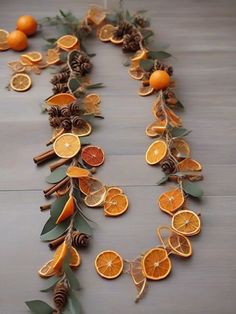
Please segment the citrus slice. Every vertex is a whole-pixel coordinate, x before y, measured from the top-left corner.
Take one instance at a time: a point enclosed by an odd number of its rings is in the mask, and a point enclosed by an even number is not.
[[[154,89],[149,85],[147,86],[141,86],[139,90],[139,93],[137,93],[141,96],[146,96],[151,95],[154,91]]]
[[[165,111],[168,116],[169,124],[173,127],[181,127],[182,125],[182,121],[180,117],[173,112],[173,110],[169,109],[166,105],[165,110]]]
[[[81,156],[82,160],[87,164],[93,167],[96,167],[101,165],[104,161],[104,154],[103,150],[100,147],[96,146],[91,145],[87,146],[82,149]]]
[[[137,294],[135,302],[137,302],[142,296],[145,290],[147,282],[147,278],[144,276],[142,268],[141,257],[139,257],[134,260],[130,262],[130,274],[132,278],[134,283],[137,290]]]
[[[29,60],[30,59],[23,57],[25,56],[21,56],[20,59],[20,61],[23,65],[28,66],[30,67],[27,67],[31,69],[31,67],[33,64],[33,62]]]
[[[60,61],[60,55],[57,49],[48,49],[46,57],[46,60],[47,64],[51,65],[55,64]]]
[[[70,196],[63,209],[56,222],[58,224],[59,224],[66,219],[73,215],[73,214],[75,210],[74,198],[71,196]]]
[[[121,215],[128,210],[128,199],[126,195],[122,194],[117,194],[112,197],[108,203],[107,199],[106,202],[104,204],[104,212],[106,216],[113,216],[113,217]]]
[[[39,269],[38,274],[43,278],[47,278],[55,275],[56,273],[56,272],[52,266],[53,262],[53,260],[51,260],[49,261]]]
[[[71,133],[67,133],[60,135],[54,142],[53,144],[53,148],[55,152],[58,157],[67,159],[70,158],[74,157],[79,151],[81,147],[79,137]]]
[[[150,137],[154,137],[162,135],[165,131],[167,127],[167,120],[163,120],[157,119],[159,120],[155,121],[148,125],[145,131],[146,135],[148,135]]]
[[[174,139],[171,145],[171,153],[176,159],[180,161],[182,160],[190,157],[190,148],[188,144],[184,139],[180,138],[175,138],[177,139]]]
[[[89,207],[96,207],[101,206],[104,202],[105,197],[106,193],[106,189],[107,188],[103,187],[102,188],[98,190],[87,195],[84,200],[85,204]]]
[[[72,35],[65,35],[61,37],[57,40],[57,45],[62,49],[69,49],[73,47],[77,44],[78,40],[78,38]]]
[[[97,179],[93,177],[84,177],[79,179],[79,188],[82,193],[86,195],[88,195],[96,191],[100,190],[103,186],[103,184]]]
[[[181,207],[184,203],[185,200],[184,197],[183,191],[179,188],[172,188],[172,189],[168,191],[163,193],[159,196],[158,203],[161,210],[168,213],[169,214],[171,214]]]
[[[80,137],[87,136],[92,132],[92,128],[90,124],[86,121],[83,119],[78,119],[76,122],[76,127],[73,127],[73,133]]]
[[[66,256],[68,248],[66,241],[64,241],[56,250],[55,254],[54,254],[52,266],[55,271],[60,271],[64,260]]]
[[[96,259],[95,260],[95,267],[98,274],[102,277],[108,279],[112,279],[116,278],[122,273],[123,269],[123,260],[121,256],[116,252],[115,251],[107,250],[108,251],[104,251],[97,255]]]
[[[32,82],[31,81],[31,77],[30,79],[29,75],[22,73],[18,73],[14,75],[13,75],[11,79],[10,84],[11,88],[16,91],[21,92],[28,90],[31,86]]]
[[[25,66],[23,65],[22,64],[20,61],[12,61],[14,62],[9,62],[8,65],[13,71],[17,73],[24,72],[25,70]]]
[[[107,24],[103,26],[102,26],[100,30],[99,29],[99,33],[98,36],[101,41],[106,42],[110,41],[111,37],[113,36],[113,32],[115,29],[115,27],[111,24]]]
[[[163,279],[167,277],[171,270],[171,262],[168,256],[167,251],[163,248],[158,247],[150,250],[143,256],[142,261],[142,266],[144,274],[148,279],[155,280],[159,280]]]
[[[147,163],[151,165],[154,165],[158,163],[164,159],[167,153],[167,147],[168,149],[166,142],[163,140],[157,140],[151,144],[147,150],[145,158]]]
[[[144,76],[145,74],[142,69],[138,68],[130,68],[128,71],[128,75],[129,73],[130,77],[136,80],[141,80]]]
[[[90,175],[90,171],[86,169],[75,166],[71,166],[67,168],[67,172],[66,173],[68,177],[73,178],[77,178],[88,177]]]
[[[25,58],[29,60],[34,63],[36,63],[42,60],[42,54],[40,52],[34,51],[32,52],[30,52],[26,54],[21,55],[21,57]]]
[[[87,13],[87,18],[93,23],[98,26],[100,24],[105,20],[106,16],[104,9],[105,8],[98,6],[95,5],[91,6]]]
[[[80,255],[79,254],[77,250],[73,247],[71,247],[70,254],[70,260],[69,265],[72,267],[78,267],[80,265],[81,261]]]
[[[9,32],[8,32],[5,30],[4,29],[0,29],[0,51],[4,51],[9,49],[10,48],[7,41],[8,35],[9,37]]]
[[[199,233],[201,228],[201,223],[200,219],[196,213],[190,210],[182,210],[178,212],[172,217],[172,228],[178,232],[184,235],[189,236],[195,235]]]
[[[85,96],[84,101],[84,103],[89,104],[87,103],[98,104],[101,102],[101,97],[98,95],[94,93],[93,94],[89,94]]]
[[[139,67],[141,59],[142,60],[148,59],[147,58],[147,50],[145,49],[141,49],[143,50],[138,50],[131,59],[131,66],[134,67]]]
[[[60,93],[55,95],[54,95],[47,99],[46,101],[47,105],[54,106],[62,106],[69,105],[75,101],[76,99],[77,98],[73,95],[69,93]]]
[[[117,38],[113,36],[112,36],[110,40],[112,43],[118,45],[123,43],[123,37],[121,38]]]
[[[190,158],[186,158],[188,159],[185,159],[178,164],[178,170],[181,171],[201,171],[202,169],[202,168],[201,164],[197,161]]]
[[[123,194],[123,190],[121,188],[117,187],[112,187],[108,188],[108,189],[106,193],[105,202],[108,203],[111,201],[112,197],[119,194]]]
[[[168,240],[170,248],[171,248],[174,254],[184,257],[188,257],[192,255],[192,248],[191,243],[187,237],[176,232],[172,232]]]

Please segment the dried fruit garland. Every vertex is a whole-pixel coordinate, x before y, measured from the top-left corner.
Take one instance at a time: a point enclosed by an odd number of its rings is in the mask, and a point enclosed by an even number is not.
[[[173,68],[163,63],[158,59],[169,56],[164,52],[150,50],[146,40],[150,33],[147,20],[138,14],[132,15],[128,12],[120,11],[112,15],[97,7],[92,7],[79,25],[71,23],[73,30],[71,34],[60,37],[52,48],[56,55],[64,55],[64,64],[51,80],[54,95],[45,100],[45,105],[54,134],[46,145],[53,145],[51,149],[35,157],[35,163],[39,164],[55,157],[61,158],[50,165],[51,172],[46,181],[54,185],[44,191],[45,197],[56,196],[56,200],[51,204],[41,206],[41,210],[50,209],[50,216],[41,233],[41,240],[49,242],[49,247],[56,250],[52,259],[39,270],[39,275],[47,279],[47,287],[41,291],[53,290],[54,309],[42,301],[37,300],[26,302],[32,313],[80,313],[79,303],[73,291],[79,289],[79,282],[72,270],[80,265],[79,249],[88,245],[91,235],[90,220],[83,214],[83,207],[103,207],[106,216],[119,216],[128,209],[128,198],[119,187],[106,187],[92,175],[104,161],[104,153],[101,148],[84,142],[84,138],[92,132],[92,126],[88,117],[100,117],[100,96],[89,93],[89,89],[99,87],[99,84],[91,84],[87,74],[91,71],[92,65],[89,57],[81,45],[82,39],[79,35],[81,30],[90,33],[95,29],[100,40],[122,46],[124,53],[131,52],[129,73],[132,78],[143,81],[138,94],[145,96],[156,93],[156,98],[152,110],[155,120],[146,128],[146,134],[156,139],[146,151],[146,162],[151,165],[160,164],[165,175],[159,185],[169,180],[175,182],[177,186],[161,194],[157,202],[161,210],[172,216],[171,226],[159,226],[156,233],[162,245],[150,249],[131,261],[122,258],[117,252],[110,250],[99,253],[95,260],[95,267],[99,275],[107,279],[113,279],[124,273],[130,274],[137,290],[136,302],[143,295],[148,280],[158,280],[166,278],[171,270],[171,254],[189,258],[192,253],[192,246],[188,237],[199,234],[201,226],[199,215],[187,208],[187,196],[200,197],[203,191],[193,183],[204,178],[196,172],[201,170],[201,164],[190,158],[190,147],[183,137],[190,132],[183,128],[181,119],[172,109],[182,108],[173,91],[174,83],[171,79]],[[75,19],[70,13],[63,13],[63,18],[69,17]],[[54,65],[59,61],[56,56]]]

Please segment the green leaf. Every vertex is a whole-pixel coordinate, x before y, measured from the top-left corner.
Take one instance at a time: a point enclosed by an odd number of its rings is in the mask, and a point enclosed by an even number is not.
[[[87,86],[86,85],[86,89],[89,89],[87,90],[91,89],[102,88],[106,86],[102,83],[94,83],[96,84],[91,84]]]
[[[151,59],[164,59],[168,58],[172,56],[171,54],[164,51],[150,51],[149,50],[148,55]]]
[[[55,276],[52,277],[46,280],[46,284],[45,288],[44,288],[39,291],[43,292],[46,292],[52,290],[57,283],[61,279]]]
[[[79,213],[79,211],[78,210],[75,216],[74,227],[75,225],[76,230],[81,231],[79,232],[85,233],[89,235],[92,235],[93,231],[92,233],[92,229],[91,227],[84,217]]]
[[[49,232],[51,230],[56,226],[55,221],[55,219],[51,217],[50,217],[45,224],[41,232],[41,236],[42,235]]]
[[[183,189],[187,194],[197,198],[201,198],[203,195],[203,191],[199,186],[197,183],[194,183],[187,180],[183,180],[182,184],[183,188]]]
[[[81,306],[77,298],[74,293],[70,290],[67,300],[67,303],[63,311],[63,314],[80,314],[82,313],[81,308]]]
[[[63,265],[63,269],[69,282],[70,286],[73,290],[78,290],[80,289],[80,285],[79,281],[67,262],[66,264],[64,263]]]
[[[142,35],[144,40],[146,40],[150,37],[154,35],[154,32],[148,29],[140,29],[140,31]]]
[[[161,185],[168,181],[169,176],[166,175],[162,177],[157,183],[157,185]]]
[[[107,22],[110,22],[111,24],[115,24],[119,21],[118,20],[117,14],[107,14],[106,17]]]
[[[71,90],[72,93],[78,88],[80,87],[80,83],[78,79],[74,78],[70,78],[72,79],[69,79],[68,85],[70,90]]]
[[[31,312],[31,313],[36,314],[52,314],[54,310],[53,308],[46,303],[40,300],[31,300],[33,301],[29,301],[25,302],[25,303]]]
[[[52,218],[53,218],[55,222],[56,221],[60,215],[66,203],[69,198],[69,196],[70,195],[66,194],[60,197],[53,203],[52,204],[50,210],[50,214]]]
[[[81,201],[81,192],[78,188],[74,187],[73,189],[72,196],[74,197],[77,202]]]
[[[125,61],[124,59],[123,65],[126,67],[131,65],[131,62],[129,58],[128,57]]]
[[[172,137],[180,137],[187,136],[190,132],[191,134],[191,130],[186,130],[188,129],[175,127],[171,130]]]
[[[45,39],[48,43],[53,44],[57,41],[57,38],[45,38]]]
[[[141,68],[145,71],[147,71],[147,72],[151,70],[154,64],[154,61],[149,59],[145,60],[141,60],[140,63]]]
[[[58,168],[51,172],[51,174],[46,178],[46,182],[51,184],[55,184],[59,182],[65,178],[66,176],[66,172],[68,167],[66,166],[62,166]]]
[[[65,63],[67,60],[67,53],[65,52],[61,52],[60,55],[60,62]]]
[[[41,240],[44,241],[50,241],[55,239],[61,236],[66,230],[69,226],[70,222],[70,218],[68,218],[61,223],[57,225],[51,230],[48,232],[41,235]]]

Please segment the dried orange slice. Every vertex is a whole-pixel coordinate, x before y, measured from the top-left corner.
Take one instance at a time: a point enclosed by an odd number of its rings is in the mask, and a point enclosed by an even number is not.
[[[151,144],[147,150],[145,158],[146,162],[151,165],[154,165],[158,163],[166,157],[167,151],[168,148],[166,142],[163,140],[157,140]]]
[[[172,228],[178,232],[184,235],[189,236],[195,235],[199,233],[201,228],[201,223],[200,219],[196,213],[190,210],[182,210],[178,212],[172,217]]]
[[[126,195],[122,194],[117,194],[112,197],[108,203],[107,199],[106,202],[104,204],[104,212],[106,216],[113,216],[113,217],[121,215],[128,210],[128,199]]]
[[[55,254],[54,254],[52,266],[55,271],[60,271],[61,268],[64,260],[66,256],[68,248],[66,241],[64,241],[56,250]]]
[[[146,135],[150,137],[154,137],[162,135],[165,131],[167,127],[167,120],[161,120],[159,119],[155,121],[148,125],[145,131]]]
[[[136,68],[136,67],[134,68],[130,68],[128,71],[128,75],[129,73],[130,77],[136,80],[140,80],[144,77],[145,73],[144,72],[141,68]]]
[[[98,36],[101,41],[106,42],[110,41],[110,40],[113,35],[113,31],[114,33],[115,27],[111,24],[107,24],[103,26],[102,26],[100,30],[99,29],[99,33]]]
[[[151,95],[154,91],[154,89],[149,85],[147,86],[141,86],[139,90],[139,93],[137,93],[141,96],[146,96]]]
[[[84,99],[84,103],[86,104],[90,103],[91,105],[91,103],[94,104],[99,104],[101,101],[101,97],[98,95],[94,93],[95,94],[90,94],[86,95]]]
[[[43,278],[47,278],[55,275],[56,273],[56,272],[52,266],[53,262],[53,260],[51,260],[49,261],[39,269],[38,274]]]
[[[105,20],[106,16],[104,9],[105,8],[98,6],[94,5],[88,10],[87,15],[87,17],[90,21],[96,25],[98,25],[102,23]]]
[[[180,117],[173,112],[173,110],[172,110],[166,106],[165,109],[166,114],[168,115],[169,123],[172,127],[181,127],[182,125],[182,121]]]
[[[11,88],[16,91],[21,92],[28,90],[31,86],[32,82],[31,81],[31,77],[30,79],[29,75],[22,73],[18,73],[14,75],[13,75],[11,79],[10,84]]]
[[[80,255],[79,254],[77,250],[73,247],[71,247],[70,254],[70,260],[69,265],[72,267],[78,267],[80,265],[81,261]]]
[[[73,215],[73,214],[75,210],[74,198],[71,196],[70,196],[63,209],[56,222],[58,224],[59,224],[66,219]]]
[[[71,133],[66,133],[61,135],[54,141],[53,146],[53,148],[58,157],[62,158],[66,158],[66,159],[74,157],[79,151],[81,147],[79,137]]]
[[[158,203],[161,210],[168,213],[169,214],[171,214],[181,207],[184,203],[185,200],[184,197],[183,191],[179,188],[172,188],[172,189],[168,191],[163,193],[159,196]]]
[[[131,66],[134,67],[139,67],[140,61],[143,60],[147,59],[147,50],[145,49],[141,49],[143,50],[138,50],[131,59]]]
[[[106,197],[105,198],[105,202],[110,202],[110,200],[111,200],[113,196],[120,194],[123,194],[123,190],[121,188],[117,187],[111,187],[107,189]]]
[[[171,153],[176,159],[180,161],[182,160],[190,157],[190,149],[189,145],[184,139],[180,138],[175,138],[177,139],[174,139],[171,145]]]
[[[103,186],[103,184],[97,179],[93,177],[84,177],[79,179],[79,188],[82,193],[86,195],[88,195],[96,191],[100,190]]]
[[[130,274],[132,278],[137,290],[137,294],[135,302],[139,302],[138,301],[142,296],[145,290],[147,282],[147,278],[144,276],[142,267],[141,258],[142,257],[139,257],[134,260],[130,262]]]
[[[108,279],[112,279],[116,278],[122,273],[123,269],[123,260],[121,256],[116,252],[114,251],[108,250],[102,252],[98,254],[95,260],[95,267],[98,274],[102,277]]]
[[[24,72],[25,70],[25,66],[19,61],[12,61],[14,62],[9,62],[8,65],[13,71],[17,73]]]
[[[4,51],[9,49],[10,48],[7,42],[7,39],[9,35],[9,32],[5,31],[7,30],[1,29],[0,30],[0,51]]]
[[[30,52],[26,54],[21,55],[21,57],[25,58],[29,60],[34,63],[36,63],[42,60],[42,54],[40,52],[34,51],[32,52]]]
[[[118,45],[123,43],[123,37],[121,38],[117,38],[113,36],[112,36],[110,40],[112,43]]]
[[[25,56],[21,56],[20,59],[20,61],[23,65],[28,66],[29,66],[30,69],[33,64],[33,62],[29,60],[30,59],[23,57]]]
[[[81,137],[86,136],[87,136],[92,132],[92,128],[90,124],[86,121],[83,119],[78,119],[78,121],[76,121],[76,127],[73,127],[72,132],[77,135]]]
[[[61,48],[62,49],[69,49],[73,47],[77,44],[78,40],[78,38],[72,35],[65,35],[61,37],[57,40],[57,46]]]
[[[144,274],[148,279],[155,280],[160,280],[166,278],[169,274],[171,270],[171,262],[168,256],[167,251],[163,248],[158,247],[150,250],[143,256],[142,261],[142,266]]]
[[[57,49],[48,49],[46,57],[46,60],[47,64],[51,65],[55,64],[60,61],[60,57],[59,53]]]
[[[178,170],[181,171],[201,171],[202,169],[202,168],[201,164],[197,161],[190,158],[186,158],[188,159],[185,159],[178,164]]]
[[[77,98],[73,95],[69,93],[61,93],[54,95],[47,99],[46,100],[47,105],[54,106],[59,106],[64,105],[62,106],[69,105],[75,101],[76,99]]]
[[[86,169],[75,166],[71,166],[67,168],[67,172],[66,173],[68,177],[73,178],[77,178],[88,177],[90,175],[90,171]]]
[[[97,146],[89,145],[82,149],[81,156],[82,160],[89,165],[93,167],[96,167],[101,165],[104,161],[104,154],[103,150],[99,147]]]
[[[96,207],[101,206],[104,202],[106,194],[106,189],[107,188],[103,187],[102,188],[98,190],[87,195],[84,199],[85,204],[89,207]]]

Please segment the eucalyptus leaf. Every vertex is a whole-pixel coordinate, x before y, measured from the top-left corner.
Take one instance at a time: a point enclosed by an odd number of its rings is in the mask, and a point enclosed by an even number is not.
[[[80,83],[78,79],[76,78],[70,78],[68,82],[69,88],[70,89],[72,93],[80,87]]]
[[[118,18],[116,14],[107,14],[106,17],[107,22],[110,22],[112,24],[116,24],[118,22]]]
[[[91,227],[84,217],[79,213],[79,211],[78,210],[75,216],[74,225],[76,229],[77,230],[83,233],[85,233],[89,235],[92,235],[93,231],[92,233],[92,229]]]
[[[54,287],[58,282],[61,278],[56,277],[58,276],[54,276],[46,280],[46,285],[43,289],[39,290],[42,292],[46,292],[52,290]]]
[[[56,221],[60,215],[66,203],[69,198],[69,197],[68,193],[60,197],[53,203],[52,204],[50,210],[50,214],[52,218]]]
[[[50,231],[56,226],[55,221],[55,219],[51,217],[50,217],[45,224],[41,232],[41,236],[42,235],[49,232]]]
[[[69,281],[70,287],[74,290],[79,290],[80,288],[80,284],[75,274],[72,270],[68,264],[68,263],[64,264],[63,265],[63,269],[66,275],[67,280]]]
[[[68,167],[66,166],[62,166],[58,168],[51,172],[51,174],[46,178],[46,182],[51,184],[55,184],[59,182],[65,178],[66,176],[66,172]]]
[[[45,302],[40,300],[31,300],[33,301],[29,301],[25,302],[25,303],[31,312],[31,313],[36,314],[51,314],[53,313],[54,309]]]
[[[81,201],[82,197],[81,199],[81,192],[78,188],[74,187],[73,190],[72,195],[75,199],[77,202]]]
[[[82,314],[81,307],[80,303],[79,303],[78,299],[72,291],[70,290],[67,300],[67,303],[63,311],[63,314]]]
[[[140,63],[141,68],[145,71],[147,71],[147,72],[151,70],[154,64],[154,61],[149,59],[145,60],[141,60]]]
[[[164,59],[168,58],[172,56],[171,54],[164,51],[150,51],[149,50],[148,55],[151,59]]]
[[[152,31],[149,29],[140,29],[140,31],[142,35],[144,40],[146,40],[150,37],[154,35],[153,31]]]
[[[161,185],[168,181],[169,176],[166,175],[162,177],[157,183],[157,185]]]
[[[197,198],[201,198],[203,195],[203,191],[199,186],[197,183],[194,183],[187,180],[183,180],[182,184],[183,188],[183,189],[187,194]]]
[[[191,130],[188,130],[184,128],[173,127],[171,131],[172,137],[180,137],[187,136],[190,132],[191,134]]]
[[[44,241],[50,241],[55,239],[61,236],[66,230],[69,226],[70,222],[70,218],[68,218],[61,223],[57,225],[51,230],[48,232],[41,235],[41,240]]]

